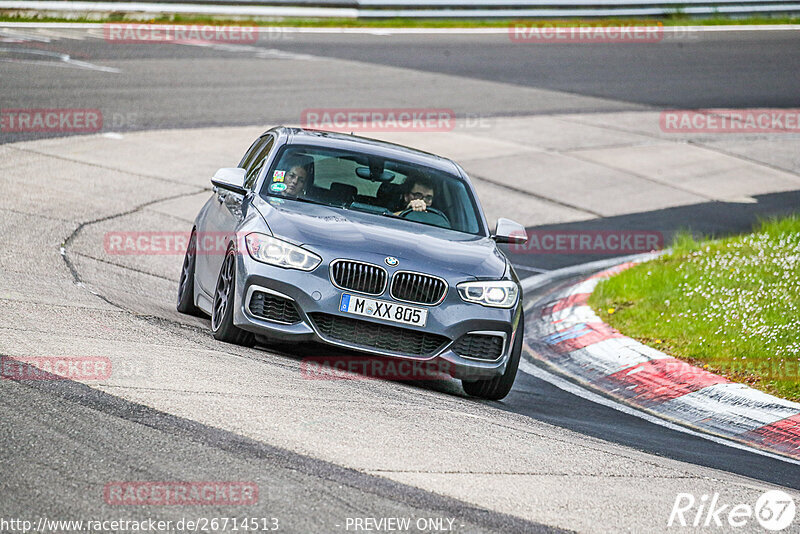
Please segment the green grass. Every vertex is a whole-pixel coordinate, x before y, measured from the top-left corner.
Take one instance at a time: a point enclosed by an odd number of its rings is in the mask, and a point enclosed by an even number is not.
[[[32,15],[28,12],[19,13],[8,11],[0,13],[0,22],[66,22],[89,23],[130,22],[168,24],[249,25],[264,26],[315,27],[357,27],[380,28],[422,27],[461,28],[504,27],[524,19],[415,19],[399,18],[377,19],[327,18],[278,18],[193,15],[164,15],[153,18],[141,14],[109,13],[99,13],[89,16],[77,15],[73,16],[55,17],[48,15]],[[693,18],[677,13],[663,17],[580,19],[525,19],[531,23],[567,27],[583,25],[640,25],[659,22],[666,26],[700,25],[763,24],[800,24],[800,17],[787,16],[734,18],[721,16],[716,16],[705,18]]]
[[[682,234],[675,240],[671,252],[653,261],[641,264],[599,284],[588,302],[601,318],[625,334],[669,354],[727,377],[791,400],[800,400],[800,216],[763,222],[752,234],[711,241],[697,242],[689,234]]]

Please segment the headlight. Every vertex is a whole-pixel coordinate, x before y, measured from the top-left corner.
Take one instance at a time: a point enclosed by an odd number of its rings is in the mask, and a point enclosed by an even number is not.
[[[257,261],[281,267],[309,271],[313,270],[321,263],[322,259],[312,252],[273,237],[257,233],[250,233],[245,238],[248,251],[251,257]]]
[[[505,308],[510,308],[516,305],[518,299],[519,291],[517,284],[512,281],[480,281],[476,282],[464,282],[456,285],[460,296],[464,301],[477,303],[485,306]]]

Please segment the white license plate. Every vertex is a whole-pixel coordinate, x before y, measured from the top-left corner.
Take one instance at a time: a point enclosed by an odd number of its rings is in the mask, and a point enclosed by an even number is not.
[[[340,311],[364,316],[378,318],[394,322],[423,327],[426,323],[428,310],[420,308],[379,300],[371,299],[345,293],[341,296]]]

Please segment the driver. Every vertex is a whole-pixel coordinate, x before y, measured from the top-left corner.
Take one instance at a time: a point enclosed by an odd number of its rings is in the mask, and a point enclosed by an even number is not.
[[[273,177],[270,191],[283,195],[295,197],[303,195],[308,184],[313,182],[314,170],[314,161],[312,157],[301,155],[291,157],[280,165],[280,169],[289,169],[284,171],[277,171]]]
[[[425,211],[432,205],[434,198],[434,188],[431,180],[422,176],[414,176],[407,179],[406,189],[406,193],[402,196],[406,207],[394,214],[397,215],[402,212],[409,209],[415,211]]]

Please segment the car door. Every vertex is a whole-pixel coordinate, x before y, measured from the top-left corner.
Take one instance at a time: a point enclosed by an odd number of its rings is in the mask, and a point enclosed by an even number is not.
[[[205,213],[202,230],[198,225],[198,237],[197,260],[203,274],[198,277],[198,284],[207,295],[212,296],[227,248],[243,218],[243,196],[224,189],[214,187],[214,196]],[[267,134],[258,139],[247,152],[240,165],[246,172],[244,185],[251,193],[265,161],[274,145],[275,140],[273,135]]]

